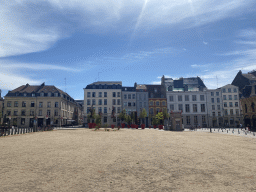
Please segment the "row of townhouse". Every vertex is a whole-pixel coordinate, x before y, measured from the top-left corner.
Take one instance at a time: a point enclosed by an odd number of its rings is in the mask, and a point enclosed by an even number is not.
[[[54,86],[46,85],[44,83],[40,85],[34,85],[32,86],[28,84],[19,87],[13,90],[8,92],[4,98],[2,122],[11,126],[26,127],[43,126],[47,126],[51,125],[56,126],[61,126],[71,124],[81,124],[83,120],[82,106],[78,104],[75,100],[66,93],[59,89]]]
[[[182,116],[182,122],[177,122],[178,124],[182,124],[186,127],[197,126],[201,126],[205,127],[209,126],[214,127],[233,126],[237,126],[242,122],[240,105],[238,87],[230,84],[217,89],[207,89],[203,82],[199,77],[185,78],[181,78],[177,80],[173,80],[172,78],[166,78],[163,76],[161,80],[161,85],[138,85],[135,83],[133,87],[123,87],[121,82],[107,81],[95,82],[86,86],[84,89],[84,107],[85,117],[87,116],[92,105],[96,113],[102,113],[102,122],[105,124],[113,124],[120,125],[120,121],[118,118],[118,114],[124,109],[126,110],[127,114],[136,113],[138,118],[143,108],[146,109],[148,115],[146,118],[146,126],[152,125],[152,117],[161,111],[167,110],[168,113],[180,113]],[[113,109],[115,113],[115,118],[112,117]],[[87,122],[86,117],[84,122]]]

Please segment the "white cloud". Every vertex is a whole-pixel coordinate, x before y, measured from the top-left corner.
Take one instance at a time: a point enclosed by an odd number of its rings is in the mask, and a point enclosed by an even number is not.
[[[161,83],[161,81],[154,81],[152,82],[151,83],[151,84],[158,85],[162,84]]]
[[[203,40],[203,44],[206,45],[209,43],[204,41]]]

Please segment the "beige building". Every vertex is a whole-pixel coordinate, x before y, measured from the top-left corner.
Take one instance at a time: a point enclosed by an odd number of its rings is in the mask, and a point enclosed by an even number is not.
[[[105,81],[101,82],[97,82],[87,85],[84,89],[84,106],[85,122],[88,123],[87,115],[89,114],[89,111],[92,106],[94,108],[96,113],[98,114],[102,114],[101,125],[106,124],[110,126],[112,124],[116,125],[120,125],[120,121],[117,117],[121,110],[122,105],[121,98],[122,86],[122,82],[116,81]],[[114,118],[110,116],[112,116],[113,109],[115,114]]]
[[[33,86],[27,84],[19,87],[13,90],[8,92],[4,100],[4,112],[8,124],[20,127],[47,126],[51,125],[58,126],[68,125],[74,123],[81,124],[82,119],[81,106],[76,103],[68,94],[59,89],[54,86],[48,86],[44,84]]]

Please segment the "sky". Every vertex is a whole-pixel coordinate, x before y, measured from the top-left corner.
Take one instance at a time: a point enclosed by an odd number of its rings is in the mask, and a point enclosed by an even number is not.
[[[139,84],[160,84],[160,79],[163,75],[175,79],[181,77],[201,77],[208,89],[214,89],[231,83],[240,69],[244,74],[256,68],[256,0],[250,0],[151,0],[39,0],[35,1],[29,0],[0,0],[0,88],[4,97],[9,91],[26,84],[41,85],[44,81],[46,85],[54,85],[67,93],[75,99],[83,99],[84,92],[83,88],[96,81],[122,81],[123,86],[133,86],[135,82]]]

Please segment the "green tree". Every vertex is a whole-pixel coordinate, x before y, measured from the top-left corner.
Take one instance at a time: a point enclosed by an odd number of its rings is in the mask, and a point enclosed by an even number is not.
[[[168,114],[167,109],[164,109],[163,111],[164,121],[169,119],[170,115]],[[166,124],[165,121],[164,124]]]
[[[95,109],[93,107],[92,111],[89,112],[87,116],[88,122],[91,123],[91,120],[94,121],[96,117]]]
[[[152,119],[152,123],[153,125],[157,125],[158,124],[156,116],[153,116]]]
[[[131,125],[129,124],[133,121],[132,120],[130,115],[126,115],[126,118],[125,119],[128,125]]]
[[[131,114],[131,118],[133,124],[135,121],[135,113],[133,112]]]
[[[118,117],[121,121],[122,123],[126,118],[126,110],[124,109],[119,113]]]
[[[100,115],[96,115],[95,119],[96,117],[96,123],[97,125],[101,125],[101,116]]]
[[[164,119],[163,113],[161,112],[159,112],[156,116],[156,117],[158,124],[161,124],[163,119]]]
[[[139,116],[139,118],[143,120],[143,124],[145,121],[145,117],[147,117],[147,112],[145,108],[143,108]]]

